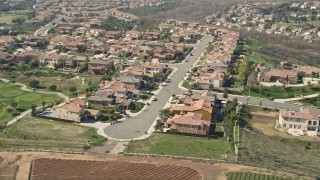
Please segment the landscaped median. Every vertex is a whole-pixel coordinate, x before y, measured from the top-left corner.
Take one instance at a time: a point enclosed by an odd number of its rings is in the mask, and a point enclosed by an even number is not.
[[[167,155],[180,156],[193,157],[213,159],[223,159],[231,154],[230,148],[230,143],[224,139],[211,139],[200,137],[196,137],[177,135],[160,133],[156,133],[148,138],[143,140],[131,141],[128,145],[126,152],[131,153],[157,154],[162,155]]]

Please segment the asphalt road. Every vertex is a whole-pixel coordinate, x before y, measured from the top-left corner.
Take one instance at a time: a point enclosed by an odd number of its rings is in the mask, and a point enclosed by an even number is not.
[[[34,36],[46,36],[49,29],[53,28],[54,27],[56,26],[52,24],[54,23],[57,24],[60,22],[61,22],[62,18],[64,17],[63,15],[59,15],[58,17],[51,22],[42,27],[41,27],[35,31]]]
[[[299,110],[300,108],[307,107],[305,106],[297,104],[280,102],[276,102],[271,100],[258,98],[254,97],[244,96],[235,95],[231,95],[229,94],[227,98],[223,98],[223,94],[221,93],[217,93],[217,98],[223,100],[230,100],[230,101],[236,98],[237,98],[238,102],[245,104],[261,106],[271,108],[277,109],[281,109],[295,111]],[[314,110],[319,113],[320,113],[320,109],[313,107],[308,107]]]
[[[184,91],[177,86],[185,75],[191,68],[201,55],[204,51],[208,44],[212,39],[210,36],[205,36],[200,43],[194,46],[195,48],[193,52],[193,56],[189,56],[186,60],[189,62],[182,62],[184,63],[174,65],[177,69],[172,77],[170,78],[171,82],[166,85],[157,95],[158,101],[153,101],[150,106],[147,107],[145,111],[136,116],[131,118],[124,121],[118,122],[117,124],[109,126],[105,129],[105,133],[110,137],[117,139],[130,139],[137,138],[144,135],[145,133],[151,126],[156,119],[159,114],[159,112],[164,106],[172,95],[173,94],[180,94]]]

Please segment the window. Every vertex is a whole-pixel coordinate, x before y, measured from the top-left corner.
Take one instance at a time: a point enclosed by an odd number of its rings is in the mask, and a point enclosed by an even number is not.
[[[308,121],[308,125],[312,125],[312,121]]]
[[[290,123],[289,128],[292,128],[292,125]]]
[[[297,122],[301,122],[301,121],[298,117]]]
[[[298,129],[301,129],[301,125],[298,125]]]
[[[313,125],[317,125],[317,121],[313,121]]]
[[[286,124],[283,124],[283,127],[286,127]]]
[[[294,129],[296,129],[296,127],[298,126],[294,125]]]

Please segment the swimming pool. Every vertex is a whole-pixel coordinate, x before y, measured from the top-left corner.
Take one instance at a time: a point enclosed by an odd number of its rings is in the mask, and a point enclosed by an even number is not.
[[[45,117],[51,117],[52,116],[52,112],[48,111],[46,111],[38,115]]]

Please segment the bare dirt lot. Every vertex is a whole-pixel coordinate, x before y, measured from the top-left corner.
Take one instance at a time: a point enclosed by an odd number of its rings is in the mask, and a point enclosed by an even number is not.
[[[79,160],[85,160],[108,161],[114,161],[124,163],[147,163],[155,165],[159,165],[187,167],[193,169],[197,171],[202,175],[203,179],[214,180],[226,180],[225,172],[232,171],[238,171],[267,172],[271,173],[271,171],[264,169],[255,168],[246,166],[230,164],[213,164],[197,163],[187,160],[180,160],[163,158],[145,157],[137,157],[118,155],[94,154],[79,155],[63,154],[44,153],[38,152],[0,152],[0,157],[2,157],[8,162],[16,166],[16,179],[23,180],[27,180],[29,177],[31,162],[37,159],[46,158],[64,159]],[[275,173],[282,173],[278,172],[272,172]]]

